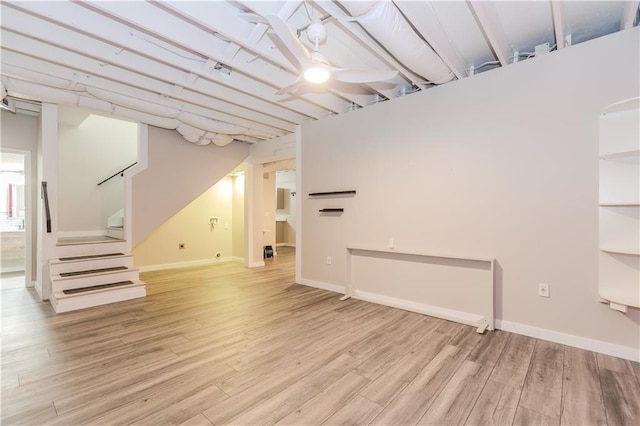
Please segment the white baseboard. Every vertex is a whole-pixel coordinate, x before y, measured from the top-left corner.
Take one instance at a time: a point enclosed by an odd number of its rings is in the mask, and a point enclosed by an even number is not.
[[[162,270],[182,268],[199,266],[216,265],[214,264],[228,263],[234,261],[234,258],[230,257],[224,257],[217,259],[206,259],[191,261],[180,262],[163,264],[142,266],[138,267],[140,272],[146,272]]]
[[[338,293],[344,294],[346,287],[317,281],[306,279],[299,279],[297,283],[308,286],[322,289]]]
[[[232,261],[237,263],[241,263],[244,264],[245,262],[245,258],[237,257],[232,257]]]
[[[261,267],[265,266],[265,262],[263,261],[260,261],[256,262],[250,263],[246,266],[250,268]]]
[[[295,243],[278,243],[277,242],[276,247],[291,247],[295,248],[296,247]]]
[[[502,320],[496,320],[496,328],[506,331],[527,336],[562,344],[568,346],[584,349],[633,361],[640,362],[640,348],[636,348],[587,338],[560,332]]]
[[[560,332],[497,319],[494,328],[510,332],[587,350],[633,361],[640,362],[640,349],[587,338]],[[354,298],[423,314],[447,319],[471,325],[479,316],[458,311],[450,310],[367,292],[356,290],[352,296]],[[344,294],[345,290],[343,286],[305,279],[298,279],[297,283],[308,286]]]

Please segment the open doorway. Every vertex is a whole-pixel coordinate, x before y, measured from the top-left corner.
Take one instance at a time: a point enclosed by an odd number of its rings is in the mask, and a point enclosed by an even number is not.
[[[295,170],[278,170],[276,173],[276,209],[275,213],[276,219],[276,246],[278,251],[290,251],[295,249],[296,237],[296,203],[295,199],[296,195],[296,174]]]
[[[1,239],[0,272],[0,289],[24,288],[26,283],[25,274],[27,263],[27,241],[26,234],[28,222],[27,201],[25,182],[26,155],[13,150],[2,149],[0,153],[0,235]]]

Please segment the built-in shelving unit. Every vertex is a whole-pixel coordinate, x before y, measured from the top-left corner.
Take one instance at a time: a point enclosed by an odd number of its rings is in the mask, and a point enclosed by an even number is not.
[[[611,308],[625,313],[629,307],[640,308],[640,137],[640,100],[636,98],[613,106],[602,113],[600,117],[600,153],[599,232],[600,248],[599,271],[599,295]]]

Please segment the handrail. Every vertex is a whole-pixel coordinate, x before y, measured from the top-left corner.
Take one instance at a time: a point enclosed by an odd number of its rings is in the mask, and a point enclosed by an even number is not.
[[[137,163],[138,162],[134,162],[134,163],[117,172],[104,180],[97,184],[99,186],[113,178],[119,175],[123,176],[123,173],[130,168],[136,165]]]
[[[46,181],[42,181],[41,186],[42,184],[42,192],[41,196],[44,201],[44,205],[46,218],[46,231],[47,233],[51,233],[51,217],[48,196],[47,187],[47,183]]]

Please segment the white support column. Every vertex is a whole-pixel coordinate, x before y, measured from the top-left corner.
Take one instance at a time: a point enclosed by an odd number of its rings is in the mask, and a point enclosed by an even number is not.
[[[38,173],[38,190],[41,194],[38,198],[37,249],[37,274],[36,289],[41,299],[45,300],[49,299],[51,291],[51,285],[48,268],[48,260],[55,256],[57,240],[58,212],[58,110],[57,104],[43,103],[41,107],[39,136]],[[51,218],[51,232],[47,233],[44,205],[41,182],[47,182],[48,195]]]
[[[263,172],[264,168],[262,164],[253,164],[249,163],[247,169],[247,175],[245,179],[245,227],[246,251],[245,263],[247,267],[259,267],[265,265],[263,257],[264,204],[263,199]]]

